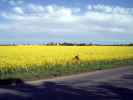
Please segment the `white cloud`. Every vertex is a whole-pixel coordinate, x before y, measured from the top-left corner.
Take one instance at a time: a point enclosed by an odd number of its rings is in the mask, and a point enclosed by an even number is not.
[[[117,6],[114,7],[114,6],[100,5],[88,5],[87,9],[88,7],[88,10],[98,11],[99,12],[110,13],[123,14],[133,14],[133,8],[124,8]]]
[[[40,5],[37,6],[33,4],[29,4],[27,8],[29,10],[33,12],[43,12],[44,11],[44,7]]]
[[[54,9],[53,6],[47,6],[46,8],[48,12],[48,13],[53,14],[54,13]]]
[[[15,6],[16,5],[16,1],[12,0],[10,0],[7,2],[11,5]]]
[[[10,4],[11,6],[22,5],[24,2],[24,0],[2,0],[2,2]]]
[[[29,5],[21,7],[15,7],[13,8],[13,12],[6,12],[2,14],[3,18],[7,19],[11,22],[10,23],[6,22],[5,24],[0,24],[0,31],[8,33],[12,32],[19,33],[45,33],[58,35],[71,34],[97,34],[101,33],[102,34],[133,34],[133,27],[132,29],[133,23],[133,9],[131,8],[114,7],[102,5],[97,5],[93,6],[89,5],[87,10],[79,14],[80,10],[81,12],[80,8],[68,8],[60,6],[55,5],[51,5],[45,6],[41,5],[29,4]]]
[[[15,7],[13,8],[14,12],[15,12],[19,14],[24,14],[23,10],[21,10],[23,9],[19,7]]]
[[[92,10],[92,8],[93,10],[92,5],[88,5],[87,8],[88,10]]]

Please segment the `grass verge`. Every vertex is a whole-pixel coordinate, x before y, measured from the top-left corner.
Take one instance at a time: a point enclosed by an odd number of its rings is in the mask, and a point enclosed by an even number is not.
[[[15,78],[19,78],[25,80],[35,80],[40,79],[51,78],[59,76],[63,76],[75,74],[86,72],[98,70],[108,69],[118,67],[130,65],[133,65],[133,58],[128,58],[130,59],[116,60],[117,59],[107,61],[103,60],[104,61],[97,61],[85,62],[81,61],[80,63],[76,64],[77,63],[73,64],[57,64],[53,65],[49,64],[45,65],[26,65],[29,67],[25,68],[22,66],[17,66],[14,70],[12,67],[8,67],[5,69],[0,69],[0,79]]]

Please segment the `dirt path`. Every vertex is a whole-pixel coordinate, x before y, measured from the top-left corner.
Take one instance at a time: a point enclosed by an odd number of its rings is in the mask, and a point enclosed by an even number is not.
[[[15,86],[1,86],[0,89],[0,100],[132,100],[133,98],[133,66],[126,66],[128,67],[114,68],[116,69],[98,71],[94,72],[87,73],[76,75],[69,76],[65,77],[61,77],[52,79],[35,81],[26,82],[23,84]]]

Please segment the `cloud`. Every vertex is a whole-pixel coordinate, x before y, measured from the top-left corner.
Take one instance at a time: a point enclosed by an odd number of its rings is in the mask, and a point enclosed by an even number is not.
[[[126,35],[132,34],[133,36],[133,27],[132,29],[133,23],[133,8],[128,8],[116,7],[101,5],[89,5],[85,11],[81,12],[81,8],[69,8],[61,6],[55,5],[49,5],[45,6],[41,5],[29,4],[30,5],[13,7],[11,12],[5,12],[0,16],[9,21],[2,23],[0,25],[0,31],[4,33],[29,34],[36,33],[49,34],[57,36],[75,35],[86,36],[93,34],[97,36],[105,36],[105,34],[128,34]]]
[[[133,14],[133,8],[124,8],[117,6],[114,7],[114,6],[100,5],[89,5],[88,4],[87,9],[91,11],[91,10],[101,12],[107,13],[120,14]]]
[[[27,8],[29,10],[32,12],[44,12],[44,10],[45,10],[43,6],[39,5],[37,6],[33,4],[29,4]]]
[[[21,5],[24,3],[24,0],[2,0],[2,2],[7,3],[12,6]]]
[[[15,13],[20,14],[24,14],[23,10],[21,9],[23,8],[18,7],[14,7],[13,10]]]

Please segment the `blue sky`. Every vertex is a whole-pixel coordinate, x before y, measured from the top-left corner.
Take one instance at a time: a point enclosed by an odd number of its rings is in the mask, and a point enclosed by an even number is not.
[[[31,43],[54,42],[84,42],[105,43],[103,44],[110,43],[129,43],[133,42],[133,0],[0,0],[0,43]]]

